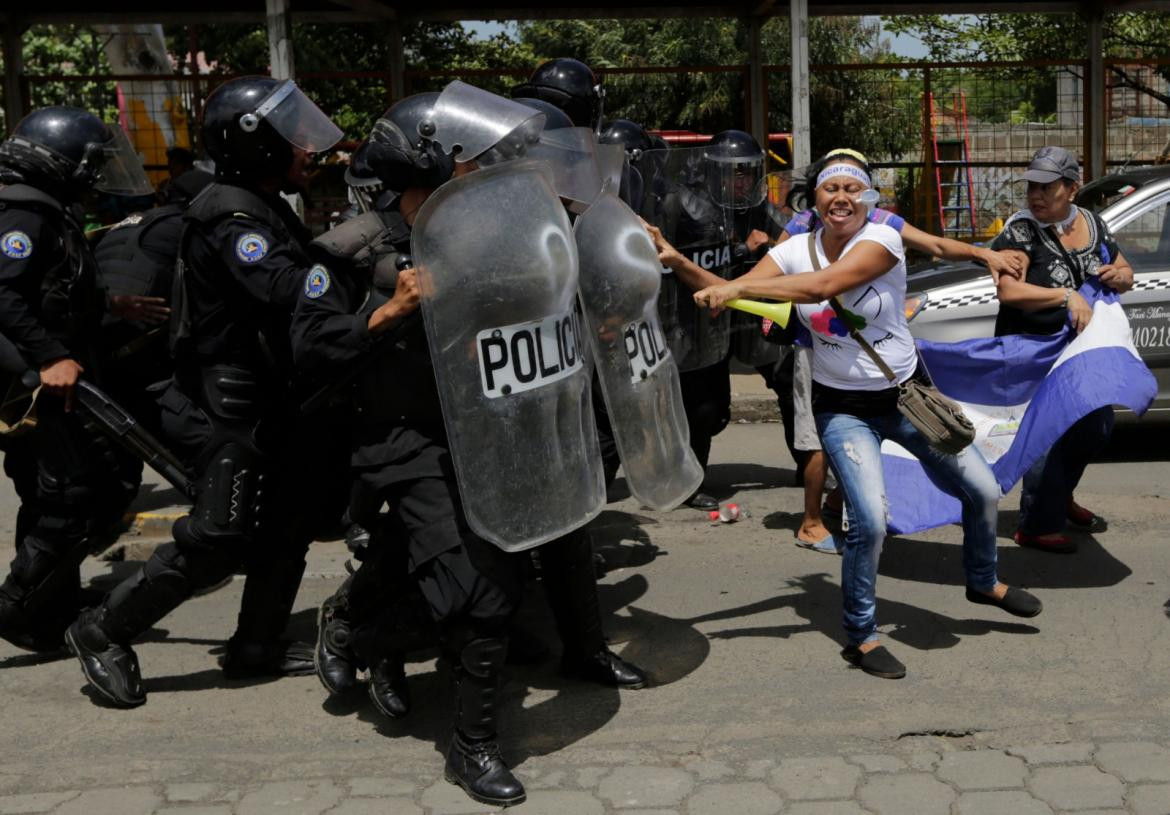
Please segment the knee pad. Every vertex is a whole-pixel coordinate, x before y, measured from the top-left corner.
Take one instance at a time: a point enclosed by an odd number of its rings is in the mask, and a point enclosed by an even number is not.
[[[255,449],[238,441],[228,441],[219,447],[203,469],[194,506],[191,513],[192,531],[205,538],[228,537],[251,537],[260,529],[266,476],[263,470],[263,458]]]
[[[465,671],[472,676],[482,680],[491,678],[498,674],[505,661],[507,653],[507,640],[505,636],[485,638],[475,638],[468,641],[460,652],[460,664]]]

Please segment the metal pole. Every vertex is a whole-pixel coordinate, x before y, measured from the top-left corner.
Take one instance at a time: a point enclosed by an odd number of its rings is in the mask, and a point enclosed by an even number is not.
[[[749,70],[748,77],[750,92],[750,131],[760,145],[766,150],[768,149],[768,132],[766,116],[767,102],[761,43],[762,29],[765,19],[757,16],[749,20],[749,37],[748,50]]]
[[[397,22],[388,24],[388,31],[390,46],[390,79],[391,85],[390,89],[393,101],[399,100],[405,97],[405,71],[404,38],[401,24]]]
[[[809,104],[810,88],[808,38],[808,0],[790,0],[791,62],[791,94],[793,146],[793,168],[801,168],[811,163],[811,121]]]
[[[6,128],[9,134],[24,115],[24,102],[21,91],[21,76],[23,72],[23,56],[22,41],[23,25],[15,19],[11,19],[4,27],[3,36],[3,53],[5,69],[4,84],[4,107]]]
[[[1084,114],[1088,133],[1084,178],[1085,182],[1101,177],[1106,173],[1106,122],[1105,71],[1103,45],[1104,11],[1092,14],[1088,19],[1088,36],[1087,40],[1088,54],[1085,101],[1086,107]]]
[[[295,79],[294,56],[292,38],[292,23],[290,7],[290,0],[266,0],[267,16],[267,29],[270,52],[270,68],[272,77],[278,79]]]

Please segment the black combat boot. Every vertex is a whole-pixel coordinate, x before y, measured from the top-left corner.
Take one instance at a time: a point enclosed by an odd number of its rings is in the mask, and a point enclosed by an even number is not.
[[[618,688],[637,689],[647,686],[647,678],[640,669],[616,655],[607,647],[602,629],[591,538],[586,530],[579,529],[540,548],[543,567],[541,577],[563,646],[561,670],[564,675]]]
[[[65,633],[66,646],[79,658],[84,676],[93,688],[112,703],[121,707],[136,707],[146,701],[137,658],[128,644],[192,595],[192,586],[188,578],[174,568],[176,547],[173,543],[159,547],[137,574],[115,587],[98,607],[84,611]]]
[[[348,612],[348,598],[353,579],[351,574],[332,596],[323,601],[318,613],[318,626],[314,657],[315,671],[323,686],[332,694],[344,694],[355,688],[359,660],[353,649],[353,634]]]
[[[455,730],[446,755],[445,779],[460,786],[474,801],[495,806],[512,806],[526,801],[525,789],[503,761],[496,739],[495,718],[495,703],[500,668],[504,663],[507,647],[506,637],[472,639],[461,650],[458,663],[453,665],[456,701]]]
[[[65,640],[71,652],[79,658],[84,676],[90,686],[114,706],[125,708],[138,707],[146,702],[146,694],[142,684],[139,664],[135,654],[128,644],[122,644],[112,641],[102,627],[109,614],[108,608],[100,607],[85,611],[66,631]]]
[[[594,653],[586,656],[576,656],[566,652],[561,663],[561,671],[563,675],[618,688],[631,690],[645,688],[648,682],[646,675],[640,668],[624,660],[606,646]]]
[[[249,566],[249,573],[246,578],[236,632],[228,641],[222,667],[226,677],[235,679],[262,676],[299,676],[315,674],[314,647],[308,643],[287,640],[282,638],[306,565],[303,559],[282,558],[276,560],[254,561]]]
[[[405,717],[411,710],[411,696],[404,669],[403,654],[392,654],[371,665],[368,686],[369,695],[375,707],[388,718],[395,719]]]

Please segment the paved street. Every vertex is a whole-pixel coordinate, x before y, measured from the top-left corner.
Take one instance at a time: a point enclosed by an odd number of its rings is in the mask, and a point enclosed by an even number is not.
[[[503,693],[502,734],[505,755],[529,790],[529,802],[509,812],[555,815],[940,813],[1026,815],[1060,812],[1170,814],[1170,554],[1166,542],[1170,505],[1170,432],[1123,428],[1109,461],[1091,466],[1077,499],[1109,519],[1108,530],[1079,536],[1080,552],[1064,557],[1020,549],[1009,541],[1017,515],[1015,493],[1000,505],[1000,574],[1006,582],[1030,587],[1045,603],[1044,614],[1027,622],[964,600],[957,526],[888,540],[882,557],[878,617],[886,643],[910,670],[901,682],[871,678],[841,660],[839,559],[792,546],[801,501],[778,424],[734,424],[716,440],[709,483],[722,498],[734,498],[750,515],[736,524],[712,525],[696,511],[652,512],[638,508],[619,481],[611,503],[594,525],[595,543],[611,566],[599,589],[613,646],[652,673],[652,688],[624,693],[558,678],[555,658],[539,666],[510,668]],[[94,705],[72,658],[35,656],[0,643],[0,813],[391,813],[476,813],[489,811],[441,779],[447,724],[445,678],[436,672],[434,652],[414,654],[409,669],[417,709],[402,723],[382,720],[363,695],[330,700],[314,677],[247,683],[223,679],[215,660],[232,627],[242,583],[195,599],[164,620],[137,647],[151,700],[132,712]],[[294,615],[293,633],[312,636],[315,608],[343,574],[344,546],[329,541],[315,546]],[[7,481],[0,496],[0,556],[9,559],[14,504]],[[554,642],[538,589],[523,610],[526,623]],[[99,583],[127,573],[135,564],[92,560],[85,573]],[[165,517],[173,496],[157,487],[143,496],[140,506]]]

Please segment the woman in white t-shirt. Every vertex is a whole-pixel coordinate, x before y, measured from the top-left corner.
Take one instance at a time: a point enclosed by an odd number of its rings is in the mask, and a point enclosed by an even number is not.
[[[694,293],[695,302],[718,312],[727,300],[739,297],[761,297],[793,302],[800,320],[810,331],[813,347],[813,410],[821,442],[842,487],[850,521],[842,563],[844,625],[849,642],[841,655],[870,674],[888,678],[904,677],[906,668],[878,641],[875,616],[875,589],[878,561],[887,526],[885,489],[880,448],[883,439],[891,439],[918,457],[935,483],[962,502],[964,562],[968,601],[997,606],[1017,616],[1032,617],[1042,610],[1039,600],[1027,592],[998,583],[996,568],[996,528],[999,487],[989,466],[973,446],[954,456],[938,453],[896,408],[897,389],[850,335],[851,322],[894,372],[899,385],[914,376],[925,377],[904,314],[906,272],[902,241],[892,227],[867,222],[867,206],[858,199],[873,183],[859,162],[844,158],[832,162],[817,176],[815,204],[823,225],[809,236],[780,243],[744,277]],[[843,307],[843,315],[828,301],[836,297]]]

